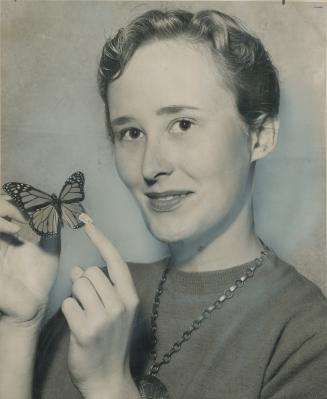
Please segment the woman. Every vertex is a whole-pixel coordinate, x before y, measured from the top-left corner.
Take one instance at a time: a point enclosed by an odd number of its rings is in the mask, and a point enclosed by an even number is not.
[[[63,302],[62,311],[47,326],[40,340],[36,362],[35,357],[41,322],[47,305],[48,294],[56,275],[58,241],[41,241],[39,246],[11,239],[18,229],[14,222],[1,219],[3,260],[1,277],[0,303],[1,397],[20,399],[30,397],[34,386],[34,397],[103,399],[153,397],[190,398],[291,398],[326,398],[325,370],[327,365],[327,301],[317,288],[271,252],[255,234],[251,199],[255,162],[270,153],[275,147],[278,130],[279,89],[276,71],[260,41],[246,32],[234,19],[217,11],[203,11],[196,14],[177,10],[165,12],[151,11],[136,19],[105,44],[99,66],[99,87],[106,109],[107,122],[119,175],[136,199],[148,228],[156,238],[168,244],[171,255],[169,259],[149,265],[126,265],[119,253],[85,214],[79,216],[85,223],[85,231],[100,252],[108,267],[108,275],[98,267],[72,269],[72,296]],[[1,199],[1,216],[21,220],[21,216],[13,205]],[[32,371],[36,363],[34,385]]]

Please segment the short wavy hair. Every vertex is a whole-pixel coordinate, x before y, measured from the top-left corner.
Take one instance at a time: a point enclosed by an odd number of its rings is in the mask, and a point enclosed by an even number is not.
[[[133,20],[124,28],[120,29],[115,36],[107,40],[103,48],[98,70],[98,83],[99,91],[105,105],[106,119],[109,135],[113,141],[114,139],[110,126],[110,114],[107,96],[110,83],[122,75],[125,67],[139,47],[154,41],[181,38],[196,43],[208,44],[214,58],[218,64],[220,73],[222,72],[228,87],[232,90],[236,98],[237,107],[240,115],[250,129],[259,129],[265,119],[269,117],[273,118],[278,116],[280,92],[278,77],[278,73],[262,43],[258,38],[248,32],[236,19],[216,10],[203,10],[195,14],[182,10],[172,10],[164,11],[155,9],[146,12]]]

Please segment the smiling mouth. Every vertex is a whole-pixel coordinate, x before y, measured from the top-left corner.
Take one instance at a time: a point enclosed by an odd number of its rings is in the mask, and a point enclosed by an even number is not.
[[[150,201],[149,202],[152,209],[157,212],[168,212],[174,210],[182,204],[186,198],[188,198],[194,192],[186,191],[169,191],[161,193],[151,192],[146,194]]]

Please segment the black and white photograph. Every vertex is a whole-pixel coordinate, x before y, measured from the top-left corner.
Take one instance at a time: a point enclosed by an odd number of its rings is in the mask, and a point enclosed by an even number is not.
[[[1,184],[0,207],[0,399],[327,399],[327,277],[326,244],[326,125],[327,3],[311,1],[165,1],[1,0]]]

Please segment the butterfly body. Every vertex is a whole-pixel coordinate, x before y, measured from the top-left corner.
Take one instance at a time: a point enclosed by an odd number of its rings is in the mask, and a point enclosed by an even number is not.
[[[51,205],[55,208],[58,213],[59,217],[59,220],[62,227],[64,224],[63,220],[61,206],[62,208],[62,202],[60,198],[54,193],[51,194],[52,201]],[[67,201],[66,203],[71,203],[71,201]],[[78,227],[73,227],[72,225],[72,228],[76,228]]]
[[[82,226],[83,224],[78,217],[85,210],[81,204],[85,197],[84,188],[85,178],[83,172],[75,172],[67,179],[61,190],[59,196],[53,193],[51,195],[32,186],[24,183],[12,182],[4,184],[3,189],[14,201],[17,205],[28,217],[31,228],[39,235],[45,237],[52,237],[58,234],[64,223],[68,224],[71,228],[76,229]]]
[[[59,220],[61,224],[62,227],[63,225],[62,217],[61,206],[61,202],[59,197],[54,193],[52,193],[51,196],[52,201],[51,204],[56,210],[57,211],[59,216]]]

